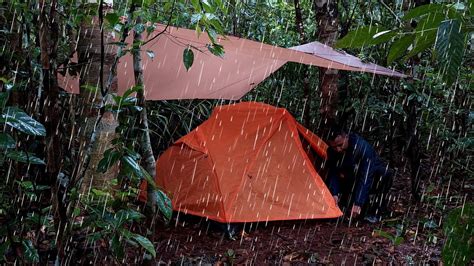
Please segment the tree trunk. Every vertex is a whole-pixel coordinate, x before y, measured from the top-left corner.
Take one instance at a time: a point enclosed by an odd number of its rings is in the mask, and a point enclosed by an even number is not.
[[[411,173],[411,190],[414,201],[418,201],[421,199],[420,194],[420,187],[421,179],[424,173],[420,173],[421,167],[421,156],[419,144],[419,136],[417,128],[419,113],[419,104],[416,100],[412,100],[408,102],[407,111],[408,116],[407,123],[407,132],[406,139],[408,140],[406,146],[407,155],[410,163]],[[419,64],[420,59],[416,57],[415,58],[411,58],[409,62],[412,66],[412,77],[417,78],[420,74],[415,72],[415,68],[414,66]],[[431,1],[423,0],[415,0],[415,8],[422,5],[429,3]]]
[[[311,111],[311,94],[309,80],[309,71],[308,66],[304,65],[300,68],[303,74],[303,90],[305,105],[304,103],[303,117],[303,121],[302,121],[307,128],[310,128],[311,118],[310,109]],[[299,34],[300,38],[300,44],[304,44],[306,42],[306,38],[305,34],[304,29],[302,14],[299,0],[294,0],[295,12],[295,25],[296,29]]]
[[[97,166],[99,162],[103,157],[103,152],[112,146],[111,141],[116,137],[115,128],[119,125],[116,117],[110,112],[105,112],[102,116],[100,120],[96,125],[97,120],[101,114],[99,108],[104,100],[101,89],[105,87],[110,87],[109,93],[117,93],[117,87],[116,78],[112,84],[107,84],[101,76],[107,77],[114,74],[112,70],[116,53],[116,48],[109,44],[103,51],[103,45],[101,41],[101,30],[97,23],[93,23],[88,25],[83,25],[77,49],[79,57],[79,64],[84,65],[81,71],[80,79],[81,89],[80,93],[81,119],[79,132],[81,141],[78,158],[86,169],[81,169],[76,173],[81,173],[85,170],[84,176],[81,182],[81,193],[87,193],[92,187],[101,188],[117,175],[118,171],[118,166],[113,166],[105,173],[101,173],[97,171]],[[112,42],[112,35],[108,32],[104,32],[105,43]],[[92,140],[91,134],[95,134],[95,140],[90,151],[87,148]],[[86,163],[82,160],[89,151],[90,161]],[[101,61],[103,61],[103,67],[101,67]]]
[[[319,82],[319,86],[321,90],[321,103],[319,112],[320,112],[322,124],[322,128],[328,127],[335,123],[338,99],[338,88],[337,84],[338,80],[338,71],[334,69],[318,68],[320,69]],[[333,0],[314,0],[313,6],[316,16],[316,20],[318,31],[317,40],[329,46],[333,46],[338,36],[338,15],[337,2]]]
[[[142,90],[139,90],[137,94],[138,106],[142,107],[140,114],[140,121],[139,126],[141,130],[140,143],[140,149],[142,157],[142,164],[148,173],[152,176],[154,176],[156,171],[156,163],[152,148],[149,131],[147,115],[146,103],[144,95],[144,83],[142,61],[140,49],[135,49],[133,52],[133,63],[134,69],[135,85],[142,87]],[[148,196],[148,205],[152,208],[152,213],[156,213],[156,204],[154,192],[154,188],[148,184],[147,188]],[[134,33],[134,43],[140,43],[142,40],[141,34]],[[137,23],[141,23],[141,19],[139,16],[137,19]]]
[[[237,6],[236,0],[231,0],[229,1],[228,14],[231,15],[232,31],[232,35],[237,37],[241,37],[240,34],[238,26],[237,8],[236,4]]]
[[[52,201],[55,215],[54,219],[58,234],[58,240],[57,244],[58,258],[64,257],[64,241],[63,237],[66,221],[67,223],[66,207],[62,200],[62,195],[56,184],[57,179],[62,167],[63,159],[60,130],[61,120],[60,116],[62,112],[59,101],[59,89],[57,79],[57,53],[59,33],[59,25],[56,11],[57,5],[56,0],[53,0],[49,3],[45,0],[40,4],[41,10],[39,20],[39,41],[41,53],[40,56],[42,68],[42,74],[44,95],[42,100],[43,106],[42,110],[44,119],[44,124],[47,132],[46,143],[46,174],[53,189]]]

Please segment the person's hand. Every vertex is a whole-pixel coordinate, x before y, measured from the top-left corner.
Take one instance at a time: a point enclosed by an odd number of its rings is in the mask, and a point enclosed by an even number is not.
[[[333,198],[336,204],[337,205],[338,205],[339,199],[340,198],[336,195],[334,195]]]
[[[357,205],[353,205],[351,211],[351,217],[354,218],[358,217],[360,215],[361,211],[361,207]]]

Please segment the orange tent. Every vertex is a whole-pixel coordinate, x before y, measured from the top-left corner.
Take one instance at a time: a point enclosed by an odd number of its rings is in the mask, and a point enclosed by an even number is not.
[[[342,215],[325,184],[313,166],[302,144],[302,138],[306,141],[317,155],[325,160],[327,146],[321,139],[298,123],[287,110],[256,102],[245,102],[215,108],[210,118],[191,132],[174,143],[157,161],[156,183],[170,196],[174,210],[208,218],[220,222],[247,222],[281,220],[325,218],[333,218]],[[146,200],[146,184],[142,184],[141,200]]]

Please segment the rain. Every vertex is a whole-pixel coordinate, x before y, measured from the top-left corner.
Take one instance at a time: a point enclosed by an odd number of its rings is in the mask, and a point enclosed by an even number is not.
[[[373,1],[357,2],[345,0],[169,1],[96,0],[82,1],[58,0],[27,1],[13,0],[0,3],[0,264],[68,265],[73,264],[148,264],[211,265],[312,264],[334,265],[385,264],[405,265],[426,264],[469,265],[474,264],[474,172],[472,161],[474,148],[473,73],[474,36],[473,27],[474,1]]]

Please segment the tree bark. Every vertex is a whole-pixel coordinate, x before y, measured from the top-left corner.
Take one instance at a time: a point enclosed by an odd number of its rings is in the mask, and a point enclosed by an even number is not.
[[[321,90],[321,103],[319,111],[322,119],[322,128],[330,126],[335,123],[338,100],[338,71],[334,69],[320,68],[319,82],[319,86]],[[339,22],[338,15],[337,2],[333,0],[314,0],[313,6],[316,16],[316,21],[318,30],[317,39],[321,42],[329,46],[333,46],[338,36],[338,26]]]
[[[79,103],[81,107],[80,138],[80,151],[78,154],[78,160],[84,165],[78,169],[77,174],[85,171],[84,177],[81,181],[81,193],[85,194],[92,188],[103,188],[109,181],[115,177],[118,172],[118,165],[112,167],[105,173],[101,173],[97,171],[97,165],[102,158],[104,151],[112,146],[111,141],[116,137],[115,128],[119,125],[116,117],[110,112],[101,113],[100,107],[105,100],[102,90],[106,89],[108,93],[117,93],[117,84],[113,68],[116,55],[116,48],[111,45],[106,45],[105,50],[101,38],[101,30],[97,23],[93,23],[89,25],[83,25],[77,49],[79,57],[79,64],[84,65],[81,70],[80,81],[81,87]],[[105,38],[105,43],[112,42],[112,37],[110,32],[104,32]],[[108,84],[108,81],[104,81],[103,76],[112,76],[113,83]],[[87,162],[83,159],[90,155]],[[84,84],[89,87],[89,89],[83,87]],[[87,148],[92,144],[91,150]],[[102,116],[98,122],[99,116]],[[91,143],[91,139],[95,140]]]
[[[147,115],[146,103],[144,95],[144,83],[142,61],[140,48],[133,51],[133,60],[135,83],[136,86],[140,86],[142,89],[137,92],[138,106],[142,107],[140,114],[140,121],[139,126],[141,130],[140,143],[140,149],[142,157],[142,164],[147,172],[152,176],[154,176],[156,171],[156,163],[152,148],[150,137],[149,130]],[[148,205],[152,208],[152,213],[156,213],[156,204],[154,192],[154,188],[148,184],[147,188],[148,200]],[[142,36],[135,31],[134,34],[134,43],[140,43],[142,40]],[[137,16],[137,23],[141,23],[141,18]]]
[[[309,80],[309,70],[307,65],[303,65],[301,69],[303,74],[302,79],[303,77],[303,95],[305,101],[303,113],[303,121],[304,125],[309,129],[311,121],[311,116],[310,112],[311,108],[311,94]],[[304,44],[306,42],[306,38],[305,34],[304,29],[302,14],[299,0],[294,0],[295,14],[295,25],[296,29],[299,34],[300,38],[300,44]]]
[[[419,103],[413,99],[406,104],[405,110],[407,114],[406,128],[405,135],[405,139],[407,139],[406,148],[406,155],[408,158],[410,163],[411,177],[411,190],[414,201],[419,201],[421,199],[420,194],[420,187],[421,179],[424,174],[420,172],[421,168],[421,156],[419,144],[419,136],[417,126],[418,126],[419,108]],[[416,57],[409,59],[409,63],[413,66],[411,67],[412,71],[411,76],[415,78],[419,77],[419,73],[415,72],[415,68],[414,66],[419,64],[420,59]],[[414,8],[429,3],[429,1],[423,0],[415,0]]]
[[[61,120],[60,116],[62,112],[59,101],[59,89],[57,79],[57,55],[59,32],[59,27],[56,9],[57,7],[57,0],[52,0],[49,4],[47,0],[43,0],[40,5],[39,28],[40,60],[41,60],[44,97],[40,102],[44,103],[42,111],[44,120],[43,121],[47,132],[46,143],[46,172],[50,183],[53,188],[53,194],[52,199],[55,216],[54,219],[58,234],[57,250],[58,252],[57,257],[60,258],[64,257],[64,244],[63,238],[65,226],[67,220],[66,207],[62,200],[62,194],[57,186],[57,182],[58,176],[61,170],[63,161],[60,130]]]

